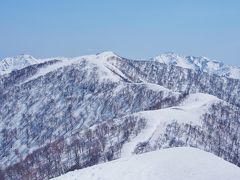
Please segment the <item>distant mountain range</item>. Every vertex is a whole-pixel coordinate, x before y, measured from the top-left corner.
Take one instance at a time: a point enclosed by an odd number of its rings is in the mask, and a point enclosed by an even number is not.
[[[209,58],[205,57],[185,56],[179,55],[175,53],[163,53],[156,57],[149,59],[151,61],[155,61],[169,65],[173,65],[189,69],[201,71],[209,73],[236,79],[240,79],[240,67],[234,66],[225,65],[224,63],[209,59]],[[68,58],[64,57],[60,57],[41,59],[37,59],[30,55],[23,54],[15,57],[8,57],[1,60],[0,61],[0,75],[6,74],[12,72],[10,71],[21,69],[30,65],[31,65],[48,61],[56,59],[61,60],[66,60],[79,59],[82,57]],[[104,52],[104,54],[113,55],[117,56],[116,54],[110,51],[111,52]]]
[[[112,52],[104,52],[99,54],[68,58],[59,57],[44,59],[36,59],[28,55],[23,55],[12,58],[6,58],[0,62],[1,71],[0,80],[0,179],[48,179],[56,177],[71,171],[122,158],[135,162],[133,155],[136,155],[161,149],[181,147],[193,147],[213,154],[221,158],[222,162],[213,160],[210,156],[205,156],[210,158],[203,167],[215,162],[223,163],[218,167],[212,167],[213,174],[205,178],[219,177],[219,171],[223,166],[230,167],[229,162],[233,164],[231,169],[226,169],[226,176],[232,177],[240,171],[240,114],[240,89],[239,68],[230,66],[201,57],[184,57],[172,53],[164,54],[148,60],[133,60],[122,57]],[[187,169],[194,173],[200,169]],[[181,151],[192,152],[183,148]],[[95,173],[91,168],[90,172]],[[187,158],[195,158],[191,156]]]

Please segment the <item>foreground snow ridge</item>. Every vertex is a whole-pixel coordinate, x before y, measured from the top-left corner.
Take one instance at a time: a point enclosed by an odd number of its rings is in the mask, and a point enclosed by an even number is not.
[[[152,152],[126,158],[120,159],[106,163],[97,165],[83,169],[70,172],[62,176],[55,178],[55,180],[75,180],[79,179],[86,180],[155,180],[161,179],[166,180],[238,180],[240,176],[240,169],[236,166],[212,154],[202,151],[198,149],[186,147],[179,148],[171,148]]]

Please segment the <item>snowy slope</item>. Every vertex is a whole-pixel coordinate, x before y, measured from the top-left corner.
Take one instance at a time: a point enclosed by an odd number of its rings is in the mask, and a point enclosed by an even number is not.
[[[8,57],[1,60],[0,61],[0,75],[7,74],[13,71],[13,70],[17,70],[22,69],[31,65],[42,63],[49,61],[57,60],[65,62],[66,65],[72,64],[68,62],[71,61],[75,62],[84,59],[95,61],[95,63],[101,64],[101,61],[106,60],[109,58],[115,58],[120,57],[114,53],[110,51],[106,51],[95,55],[88,55],[71,58],[63,57],[55,57],[51,58],[37,59],[30,55],[23,54],[18,56],[12,57]],[[64,66],[64,63],[61,65]]]
[[[204,57],[184,56],[178,54],[172,53],[164,53],[150,60],[152,60],[169,65],[173,65],[181,67],[195,70],[218,75],[236,79],[240,79],[240,69],[239,67],[226,65],[224,63],[209,59],[210,58]]]
[[[77,66],[82,63],[86,63],[86,68],[85,66],[84,70],[89,72],[89,76],[93,75],[90,72],[96,71],[98,75],[98,79],[101,81],[106,80],[110,80],[114,82],[118,82],[122,79],[117,76],[116,75],[116,71],[118,75],[120,75],[119,74],[127,79],[120,71],[110,64],[107,60],[110,58],[118,58],[118,56],[112,52],[105,52],[94,55],[89,55],[71,58],[58,57],[54,58],[42,59],[38,60],[39,64],[41,62],[45,62],[49,61],[58,60],[59,62],[48,66],[39,70],[39,72],[32,77],[24,81],[24,83],[28,82],[35,79],[45,75],[48,73],[59,70],[61,68],[63,68],[69,66]],[[114,71],[115,73],[112,72]]]
[[[164,133],[167,125],[175,122],[196,125],[201,125],[202,121],[201,117],[204,113],[208,112],[211,105],[220,102],[221,100],[214,96],[202,93],[198,93],[194,94],[190,94],[179,106],[177,106],[155,110],[138,112],[134,114],[135,117],[142,118],[146,119],[146,128],[129,142],[124,144],[121,157],[129,156],[133,154],[136,147],[139,143],[149,141],[149,143],[154,145],[155,142],[161,133]]]
[[[55,180],[75,180],[79,179],[86,180],[145,180],[157,180],[161,179],[166,180],[238,180],[240,176],[240,169],[236,166],[227,162],[220,158],[216,156],[206,152],[197,149],[191,148],[171,148],[152,152],[127,158],[120,159],[110,162],[93,166],[85,169],[73,171],[59,177],[55,178]]]

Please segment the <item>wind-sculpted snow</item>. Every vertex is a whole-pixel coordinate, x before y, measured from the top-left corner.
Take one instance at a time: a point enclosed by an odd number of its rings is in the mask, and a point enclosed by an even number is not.
[[[179,146],[193,146],[213,153],[239,166],[239,130],[240,80],[226,78],[180,67],[163,64],[155,61],[135,61],[122,58],[111,52],[106,52],[100,54],[67,59],[63,58],[43,60],[39,63],[11,72],[0,77],[0,177],[7,179],[47,179],[58,176],[72,170],[78,169],[137,153],[141,153],[163,148]]]

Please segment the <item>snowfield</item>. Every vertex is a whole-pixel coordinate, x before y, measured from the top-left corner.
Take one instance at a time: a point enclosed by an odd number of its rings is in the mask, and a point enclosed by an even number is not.
[[[194,148],[182,147],[180,148],[172,148],[161,150],[156,151],[135,156],[120,159],[106,163],[97,165],[83,169],[70,172],[54,179],[57,180],[114,180],[160,180],[158,179],[167,180],[239,180],[240,174],[240,169],[236,166],[216,156],[206,152]]]
[[[188,123],[194,125],[201,125],[202,123],[201,116],[208,111],[209,107],[213,104],[220,102],[221,100],[214,96],[202,93],[194,93],[196,94],[191,94],[178,106],[148,111],[142,111],[134,114],[134,116],[146,119],[147,124],[145,129],[130,141],[123,145],[122,154],[121,152],[121,157],[125,157],[133,155],[135,149],[139,143],[148,141],[153,144],[156,142],[159,135],[165,131],[167,125],[172,122],[184,123]]]

